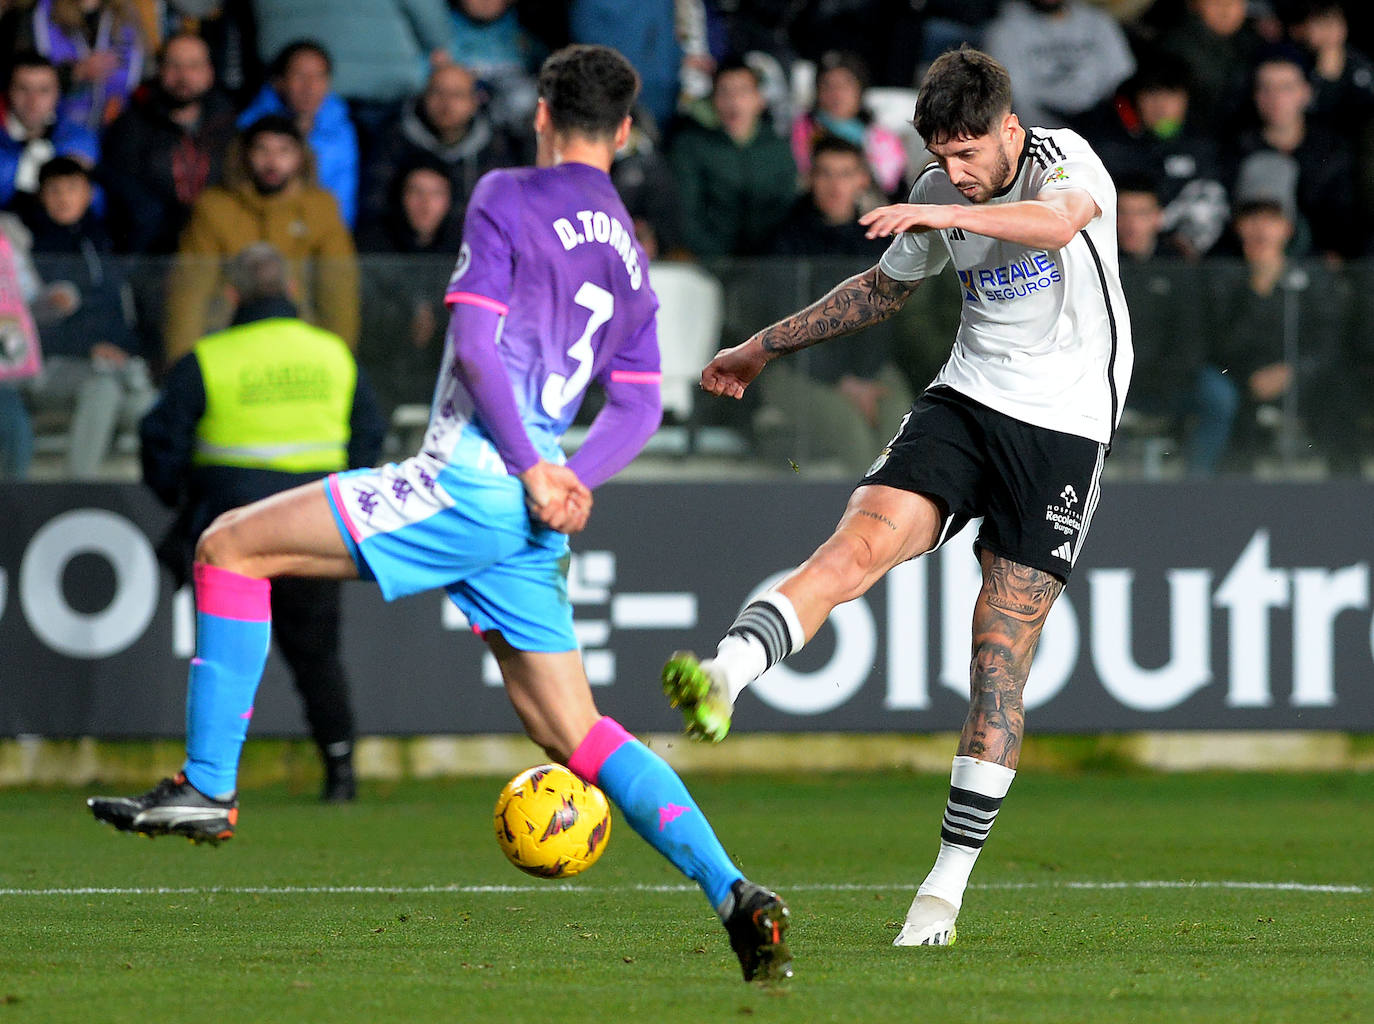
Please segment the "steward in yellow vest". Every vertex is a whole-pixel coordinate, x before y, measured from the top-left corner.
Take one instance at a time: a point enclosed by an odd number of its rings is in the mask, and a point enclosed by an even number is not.
[[[295,318],[287,309],[273,310],[261,303],[249,312],[265,315],[204,338],[193,347],[205,389],[205,410],[198,422],[193,463],[199,466],[233,466],[293,472],[327,472],[347,468],[347,449],[358,368],[340,337]]]
[[[181,509],[187,554],[201,531],[220,513],[340,469],[375,465],[386,426],[371,390],[341,338],[298,319],[291,301],[279,296],[241,302],[232,327],[204,338],[168,372],[159,400],[140,425],[144,482],[169,506]]]

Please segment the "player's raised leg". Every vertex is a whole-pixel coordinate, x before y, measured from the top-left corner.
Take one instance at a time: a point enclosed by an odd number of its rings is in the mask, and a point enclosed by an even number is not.
[[[187,709],[187,758],[181,773],[136,797],[92,797],[87,802],[96,818],[122,830],[150,835],[179,834],[196,841],[218,842],[232,836],[237,822],[236,778],[239,757],[249,727],[255,695],[265,665],[270,637],[270,576],[303,575],[351,578],[358,574],[333,519],[323,483],[312,483],[281,493],[219,517],[203,534],[197,546],[194,579],[197,613],[197,641],[188,676]]]
[[[543,653],[516,651],[495,631],[484,635],[500,666],[508,693],[531,739],[582,778],[598,786],[619,809],[636,832],[700,887],[726,928],[746,981],[791,977],[791,958],[785,939],[790,913],[779,896],[743,878],[676,772],[616,722],[596,711],[578,651]]]
[[[799,649],[817,632],[835,606],[863,594],[892,567],[934,547],[944,518],[936,503],[923,495],[878,484],[856,488],[836,529],[814,554],[776,587],[745,607],[719,643],[715,657],[699,661],[691,652],[676,652],[663,668],[663,688],[671,703],[682,710],[688,735],[718,743],[729,731],[734,702],[746,686],[783,658]]]
[[[1023,692],[1044,622],[1063,585],[1055,576],[983,551],[983,584],[974,611],[970,707],[952,766],[950,791],[942,823],[937,861],[919,889],[894,945],[949,945],[956,940],[955,924],[969,877],[1016,772],[1024,730]]]

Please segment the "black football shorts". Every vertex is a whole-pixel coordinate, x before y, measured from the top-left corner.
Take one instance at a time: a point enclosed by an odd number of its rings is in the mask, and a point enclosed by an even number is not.
[[[975,547],[1068,581],[1099,499],[1101,471],[1108,447],[1089,438],[1030,425],[988,407],[942,385],[922,394],[902,421],[898,433],[871,466],[860,484],[877,484],[922,494],[937,502],[944,519],[936,547],[961,530],[971,519],[983,517]]]

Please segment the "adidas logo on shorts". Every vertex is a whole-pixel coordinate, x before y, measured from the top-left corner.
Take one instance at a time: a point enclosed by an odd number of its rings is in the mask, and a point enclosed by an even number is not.
[[[1052,555],[1072,564],[1072,543],[1067,541],[1052,551]]]

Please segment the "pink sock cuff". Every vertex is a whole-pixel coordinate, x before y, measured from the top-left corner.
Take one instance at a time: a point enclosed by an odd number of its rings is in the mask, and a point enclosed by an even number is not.
[[[619,723],[609,717],[601,717],[569,758],[568,767],[579,777],[596,785],[601,767],[608,758],[625,743],[634,738]]]
[[[197,612],[221,618],[258,622],[270,621],[270,584],[268,580],[249,577],[205,563],[195,563],[194,568],[194,580]]]

